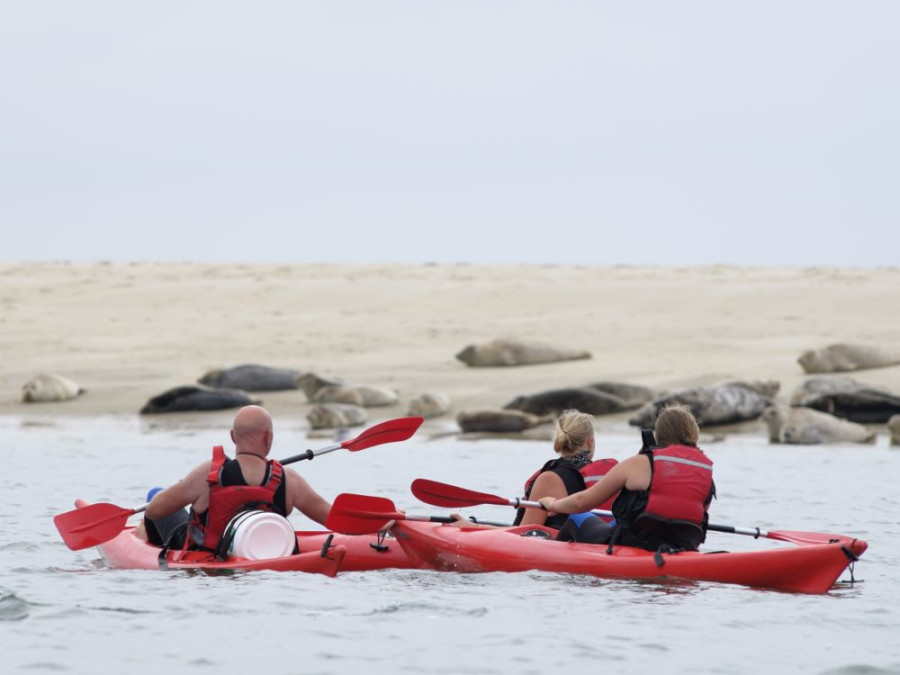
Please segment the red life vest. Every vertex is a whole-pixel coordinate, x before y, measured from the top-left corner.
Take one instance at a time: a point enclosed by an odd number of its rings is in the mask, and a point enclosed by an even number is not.
[[[190,530],[190,537],[198,545],[210,550],[216,550],[228,523],[235,515],[248,505],[265,508],[278,512],[275,503],[275,495],[283,476],[283,467],[278,461],[269,460],[268,480],[260,486],[236,485],[223,485],[221,479],[222,467],[227,459],[222,446],[214,446],[213,451],[213,459],[207,479],[209,484],[209,505],[205,514],[195,514]]]
[[[712,470],[713,462],[697,448],[683,445],[675,445],[650,451],[652,462],[652,474],[647,504],[642,513],[635,521],[645,518],[652,518],[663,522],[691,524],[703,528],[706,516],[706,512],[712,493]]]

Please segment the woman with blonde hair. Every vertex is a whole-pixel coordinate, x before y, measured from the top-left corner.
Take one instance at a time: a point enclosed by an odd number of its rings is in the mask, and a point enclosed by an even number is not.
[[[543,498],[561,498],[585,490],[617,463],[613,458],[593,462],[595,446],[594,419],[592,415],[575,410],[564,410],[558,419],[554,435],[553,446],[558,457],[547,462],[526,481],[524,491],[525,499],[536,500]],[[544,525],[558,529],[567,521],[567,515],[548,516],[545,510],[532,509],[518,509],[514,525]]]
[[[584,490],[617,463],[615,459],[593,460],[595,441],[592,415],[575,410],[564,410],[557,421],[553,443],[554,450],[560,456],[549,461],[528,478],[524,487],[525,499],[537,500],[543,497],[563,497]],[[548,517],[548,511],[536,508],[518,509],[514,525],[544,525],[558,530],[566,523],[568,516],[560,515]],[[474,524],[457,513],[450,514],[457,519],[456,526],[489,528],[496,527],[484,524]]]
[[[682,406],[670,406],[659,412],[655,427],[655,444],[645,444],[640,453],[616,465],[601,479],[585,490],[563,497],[549,495],[540,497],[539,501],[552,514],[580,513],[594,508],[616,495],[612,509],[617,524],[609,529],[603,540],[593,542],[634,546],[651,550],[696,550],[705,539],[708,507],[716,492],[712,477],[712,463],[698,447],[699,427],[689,408]]]

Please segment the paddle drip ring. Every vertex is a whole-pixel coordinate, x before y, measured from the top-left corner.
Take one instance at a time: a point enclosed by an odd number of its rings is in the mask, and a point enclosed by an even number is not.
[[[386,552],[390,550],[388,546],[383,543],[387,533],[386,531],[379,531],[377,534],[377,542],[370,542],[369,546],[376,551],[381,552]]]

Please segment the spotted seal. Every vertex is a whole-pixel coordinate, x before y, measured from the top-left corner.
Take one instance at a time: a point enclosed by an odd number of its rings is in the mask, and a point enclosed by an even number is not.
[[[456,354],[456,358],[471,367],[506,367],[547,363],[571,360],[587,359],[591,358],[591,353],[587,351],[563,348],[540,342],[523,341],[510,339],[498,339],[487,343],[469,345]]]
[[[655,399],[641,407],[629,421],[631,425],[651,429],[655,424],[659,411],[668,405],[680,404],[688,406],[700,427],[718,426],[757,419],[766,407],[774,402],[773,397],[780,385],[775,381],[734,381],[716,385],[683,389]]]

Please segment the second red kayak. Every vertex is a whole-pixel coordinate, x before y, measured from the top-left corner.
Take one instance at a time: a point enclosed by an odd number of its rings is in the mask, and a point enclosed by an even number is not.
[[[846,539],[829,543],[782,547],[750,552],[707,552],[687,551],[659,554],[641,549],[619,546],[609,555],[605,545],[554,541],[556,531],[545,527],[528,526],[494,529],[463,528],[410,521],[399,521],[392,531],[405,550],[433,569],[461,572],[517,572],[533,570],[589,575],[606,578],[646,579],[650,580],[669,578],[726,583],[804,593],[824,593],[831,589],[845,569],[867,549],[867,543],[859,539]]]

